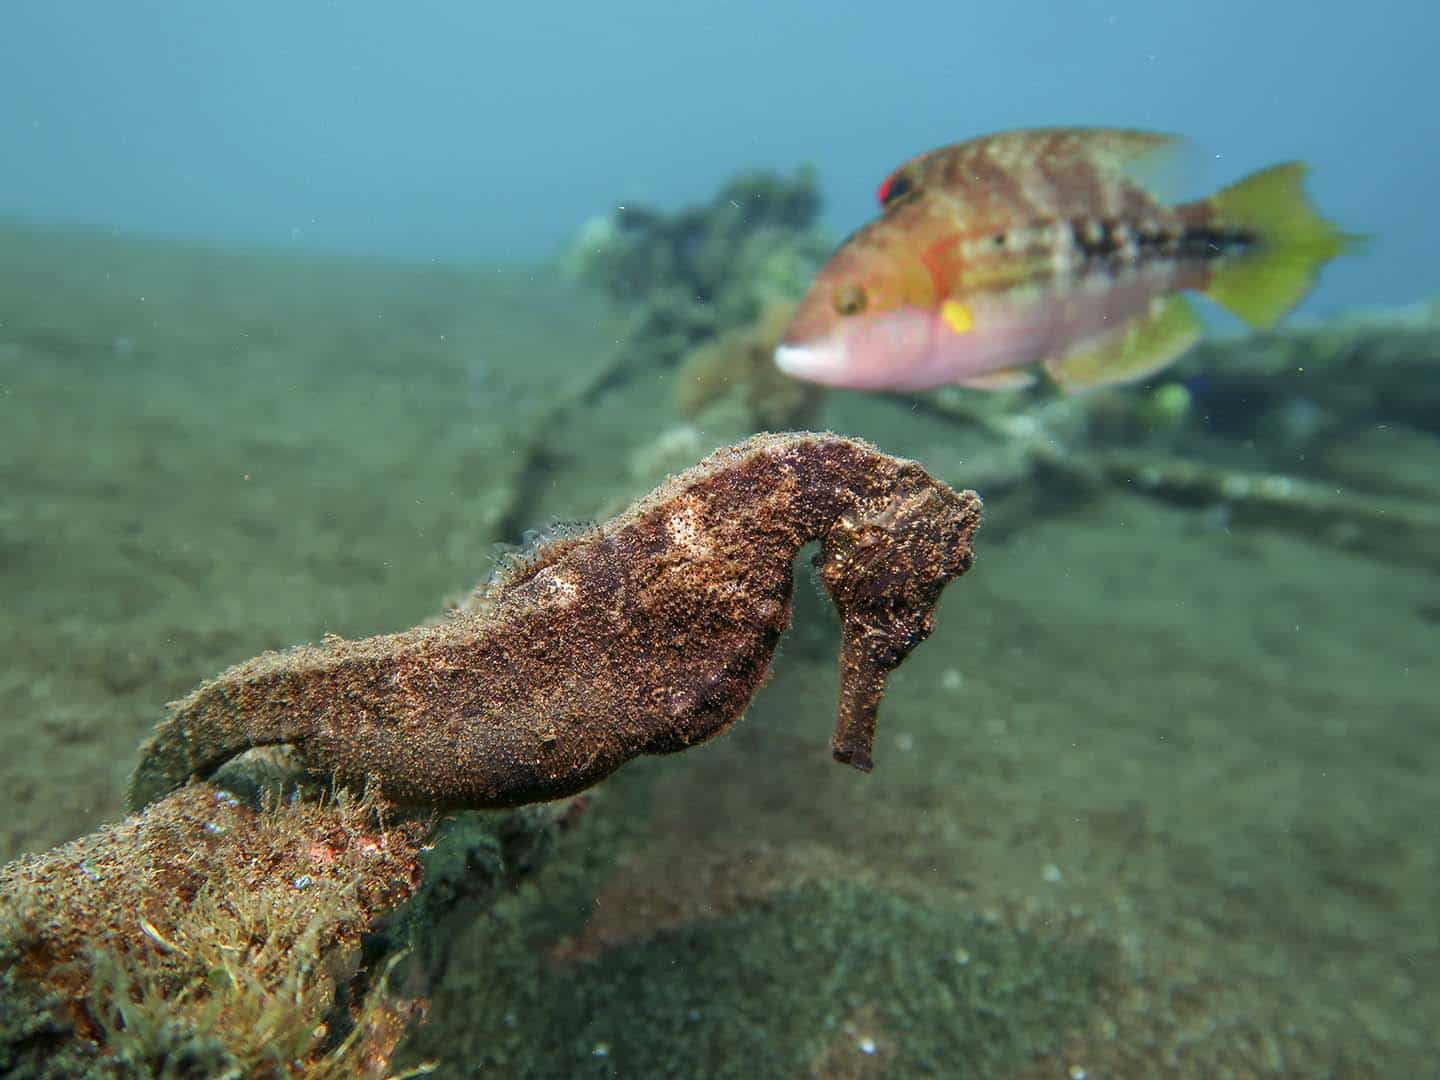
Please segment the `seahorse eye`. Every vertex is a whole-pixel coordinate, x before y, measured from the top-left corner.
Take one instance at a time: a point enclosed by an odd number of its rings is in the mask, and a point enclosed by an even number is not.
[[[843,316],[855,315],[865,310],[868,299],[866,292],[863,286],[853,283],[847,283],[837,288],[833,296],[833,302],[836,312]]]

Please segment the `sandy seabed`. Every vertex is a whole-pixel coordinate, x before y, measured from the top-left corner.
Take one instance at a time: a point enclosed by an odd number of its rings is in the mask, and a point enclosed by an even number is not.
[[[1440,590],[1434,571],[1113,491],[1045,513],[992,499],[974,571],[948,591],[936,633],[894,680],[870,777],[829,762],[836,628],[801,576],[794,628],[768,688],[729,736],[688,754],[634,763],[602,788],[550,868],[464,936],[409,1052],[458,1077],[481,1065],[510,1076],[1403,1076],[1431,1072],[1440,1017],[1440,715],[1435,647]],[[230,253],[85,233],[12,228],[0,233],[0,732],[0,858],[42,849],[116,817],[136,747],[167,702],[231,662],[328,633],[356,636],[411,626],[488,572],[493,546],[550,517],[585,518],[643,489],[631,462],[671,421],[664,377],[621,387],[592,406],[556,410],[616,344],[614,318],[552,276],[520,267],[403,265],[274,253]],[[872,398],[835,396],[824,423],[922,461],[945,460],[946,421]]]

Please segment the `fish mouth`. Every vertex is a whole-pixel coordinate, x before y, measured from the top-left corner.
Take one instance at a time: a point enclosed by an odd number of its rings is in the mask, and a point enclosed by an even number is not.
[[[841,378],[846,369],[846,357],[844,349],[833,343],[797,345],[782,344],[776,348],[774,359],[779,370],[793,378],[825,383]]]
[[[935,320],[930,310],[907,305],[848,321],[819,333],[793,332],[781,339],[773,357],[778,370],[792,377],[837,388],[865,390],[909,389],[914,372],[926,363],[932,350]]]

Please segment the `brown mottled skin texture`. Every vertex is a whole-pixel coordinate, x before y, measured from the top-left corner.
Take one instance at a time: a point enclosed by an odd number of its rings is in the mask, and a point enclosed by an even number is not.
[[[969,569],[981,502],[973,492],[956,493],[914,463],[886,455],[864,442],[826,434],[761,435],[715,453],[586,536],[558,541],[506,574],[484,601],[464,608],[446,623],[357,641],[328,638],[323,644],[264,655],[232,668],[179,701],[145,747],[128,795],[133,810],[257,745],[289,744],[310,767],[345,782],[378,784],[384,796],[396,802],[455,807],[507,806],[562,797],[592,785],[638,755],[676,752],[715,736],[736,720],[766,679],[778,640],[790,621],[793,557],[803,544],[820,540],[819,572],[842,621],[841,694],[832,748],[835,759],[868,771],[885,678],[932,629],[934,607],[945,584]]]

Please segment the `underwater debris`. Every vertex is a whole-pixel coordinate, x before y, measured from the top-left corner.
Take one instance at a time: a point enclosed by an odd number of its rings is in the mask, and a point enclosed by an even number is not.
[[[800,234],[814,226],[821,204],[817,178],[813,169],[803,168],[792,177],[761,170],[740,174],[725,184],[707,204],[668,213],[631,202],[583,228],[566,262],[573,273],[620,300],[642,300],[664,290],[682,287],[703,303],[715,303],[730,287],[744,248],[757,233]]]
[[[420,854],[430,827],[423,820],[382,821],[374,800],[334,800],[256,812],[219,787],[199,783],[150,806],[146,812],[51,850],[0,867],[0,1072],[6,1075],[181,1076],[202,1075],[385,1076],[387,1062],[419,1004],[390,994],[386,986],[387,965],[357,966],[362,938],[383,914],[410,898],[421,880]]]
[[[1231,418],[1230,427],[1302,395],[1326,416],[1340,418],[1341,425],[1372,423],[1376,419],[1407,424],[1419,431],[1440,435],[1440,380],[1434,376],[1440,361],[1440,300],[1404,308],[1361,311],[1325,321],[1241,339],[1205,341],[1181,365],[1177,373],[1198,382],[1206,410],[1223,411]],[[1315,433],[1324,439],[1335,432],[1323,429]]]
[[[143,813],[46,852],[0,867],[0,1076],[208,1076],[383,1077],[402,1036],[427,1012],[424,998],[444,975],[454,934],[544,864],[576,812],[574,806],[532,807],[506,814],[406,815],[372,797],[268,800],[262,809],[209,782],[190,786],[149,806]]]
[[[769,302],[799,299],[832,243],[816,223],[821,204],[815,171],[806,168],[789,177],[769,171],[745,172],[724,185],[709,203],[668,213],[631,202],[583,228],[565,262],[574,276],[602,290],[629,312],[631,322],[624,341],[609,365],[598,370],[586,396],[589,400],[635,376],[679,363],[691,350],[731,329],[752,323]]]
[[[794,305],[783,301],[768,303],[753,322],[728,331],[690,353],[677,374],[675,398],[678,411],[691,420],[706,416],[708,428],[718,413],[724,412],[730,426],[742,428],[744,432],[791,430],[808,426],[816,420],[825,393],[822,387],[786,376],[773,363],[774,349],[794,313]]]
[[[1097,498],[1114,489],[1188,507],[1215,511],[1226,524],[1292,529],[1312,540],[1377,553],[1397,562],[1436,566],[1440,521],[1423,469],[1436,454],[1433,437],[1401,425],[1363,433],[1327,431],[1313,442],[1309,474],[1210,462],[1216,440],[1205,432],[1211,417],[1187,415],[1161,425],[1152,421],[1153,395],[1119,393],[1049,399],[1014,412],[988,407],[988,398],[963,401],[941,393],[910,401],[956,421],[955,458],[963,460],[966,476],[987,490],[987,497],[1012,499],[1001,531],[1074,502]],[[1373,460],[1349,461],[1344,454],[1364,451],[1362,436],[1378,435],[1393,437],[1385,446],[1406,446],[1409,458],[1386,460],[1380,475]],[[1258,441],[1253,446],[1277,460],[1284,456]]]
[[[487,807],[550,800],[583,790],[638,755],[677,752],[712,737],[734,722],[766,679],[776,646],[790,620],[794,555],[805,543],[820,540],[819,573],[842,622],[841,695],[831,752],[840,761],[868,771],[878,706],[888,674],[929,634],[943,586],[969,568],[981,502],[973,492],[954,492],[911,461],[894,458],[861,441],[825,434],[763,435],[718,452],[665,484],[553,560],[540,556],[531,572],[507,578],[479,612],[459,611],[445,624],[357,641],[339,639],[262,656],[232,668],[177,703],[144,748],[128,794],[135,809],[257,745],[286,744],[313,770],[352,784],[374,783],[387,800],[432,806]]]
[[[1440,566],[1440,514],[1431,501],[1347,492],[1327,484],[1278,473],[1262,473],[1173,458],[1115,452],[1093,456],[1085,464],[1099,467],[1109,481],[1180,504],[1224,507],[1227,518],[1233,514],[1304,532],[1307,536],[1349,548],[1376,551],[1392,560]]]

